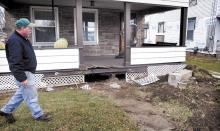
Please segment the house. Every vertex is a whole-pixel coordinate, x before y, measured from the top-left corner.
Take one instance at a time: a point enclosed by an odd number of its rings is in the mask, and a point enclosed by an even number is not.
[[[186,52],[185,44],[187,15],[188,5],[188,0],[101,0],[31,0],[27,1],[23,0],[7,0],[0,3],[5,9],[5,19],[6,23],[3,32],[9,35],[14,31],[14,24],[17,19],[23,17],[31,19],[36,25],[33,29],[30,39],[32,41],[38,61],[37,73],[39,82],[44,75],[46,83],[58,84],[62,83],[67,84],[76,82],[75,80],[83,81],[85,74],[98,73],[127,73],[126,77],[129,78],[135,75],[149,75],[151,74],[160,75],[184,68]],[[143,47],[144,39],[144,24],[145,15],[175,9],[180,9],[181,13],[180,17],[179,42],[174,46],[153,46]],[[8,84],[11,79],[4,50],[0,50],[0,85]],[[69,44],[67,49],[54,49],[53,43],[60,38],[66,38]]]
[[[220,12],[220,1],[218,0],[190,0],[189,3],[188,13],[187,32],[186,46],[188,51],[192,51],[196,49],[197,49],[202,53],[214,55],[216,54],[220,59],[220,18],[219,20]],[[148,38],[145,38],[145,42],[150,42],[154,43],[156,40],[156,36],[161,35],[159,36],[163,36],[165,42],[178,42],[179,38],[179,25],[180,9],[176,9],[178,10],[167,11],[162,13],[147,15],[145,20],[146,20],[145,24],[148,24],[150,28],[147,33],[148,33]],[[163,23],[164,30],[159,32],[159,23]]]

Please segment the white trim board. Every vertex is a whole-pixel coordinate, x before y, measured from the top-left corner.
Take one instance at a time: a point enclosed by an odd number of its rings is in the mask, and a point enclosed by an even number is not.
[[[79,61],[79,49],[52,49],[48,50],[35,50],[36,55],[38,63],[37,70],[38,71],[50,70],[69,69],[78,69],[80,64]],[[10,72],[9,69],[8,63],[6,58],[5,51],[0,51],[0,73],[5,73]]]
[[[156,47],[152,48],[131,48],[131,65],[149,64],[155,64],[166,63],[181,62],[185,62],[186,60],[186,47]]]

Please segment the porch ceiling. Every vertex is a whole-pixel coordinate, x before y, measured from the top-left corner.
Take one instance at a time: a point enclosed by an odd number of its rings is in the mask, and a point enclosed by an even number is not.
[[[91,8],[101,8],[112,9],[116,9],[123,10],[124,6],[124,1],[122,0],[94,0],[95,2],[95,6]],[[136,11],[151,9],[157,7],[161,7],[162,5],[148,4],[141,2],[143,3],[132,3],[131,10]],[[37,5],[41,5],[50,6],[52,0],[14,0],[14,2],[19,3],[26,4]],[[75,6],[75,0],[54,0],[55,7],[56,6]],[[92,0],[83,0],[83,7],[91,7],[90,2]],[[163,5],[163,6],[167,7],[167,5]]]

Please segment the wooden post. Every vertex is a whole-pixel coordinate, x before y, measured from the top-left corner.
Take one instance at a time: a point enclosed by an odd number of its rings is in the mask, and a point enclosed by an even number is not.
[[[180,46],[185,46],[186,38],[187,23],[187,21],[188,17],[187,19],[188,8],[186,7],[182,7],[181,10],[180,26],[180,39],[179,40]]]
[[[76,14],[75,12],[76,16],[76,30],[75,34],[76,32],[77,41],[77,45],[79,48],[79,55],[80,59],[79,57],[80,64],[83,64],[84,63],[83,54],[83,34],[82,19],[82,0],[76,0]]]
[[[129,66],[130,65],[131,51],[130,44],[131,40],[130,40],[131,38],[130,33],[131,35],[130,31],[131,32],[130,26],[131,12],[131,4],[127,2],[125,2],[124,5],[124,35],[125,55],[124,64],[125,66]]]

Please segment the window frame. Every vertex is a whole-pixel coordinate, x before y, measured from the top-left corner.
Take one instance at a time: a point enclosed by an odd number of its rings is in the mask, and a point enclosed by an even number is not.
[[[84,8],[82,10],[82,14],[83,12],[94,13],[95,15],[95,41],[85,41],[83,37],[83,45],[92,45],[90,46],[94,45],[98,45],[99,41],[99,30],[98,23],[99,25],[98,16],[98,9],[94,9]],[[74,8],[74,31],[75,41],[75,45],[77,45],[77,41],[76,26],[76,8]],[[82,18],[82,22],[83,24],[83,20]],[[83,25],[82,26],[83,28]]]
[[[159,22],[158,24],[158,34],[162,34],[165,33],[165,22],[163,21],[164,22]],[[163,25],[163,29],[161,33],[160,31],[160,28],[159,28],[162,24]]]
[[[187,27],[187,37],[185,38],[189,41],[194,41],[194,32],[196,28],[196,17],[191,17],[193,18],[188,18]],[[194,22],[194,26],[193,30],[189,30],[189,22],[192,21]],[[191,31],[192,31],[192,39],[188,39],[189,37],[188,38],[189,33],[188,32]]]
[[[42,26],[38,26],[33,27],[32,32],[32,40],[33,46],[53,46],[54,42],[58,39],[59,39],[59,18],[58,7],[54,7],[54,14],[55,22],[55,26],[45,26],[46,28],[49,27],[54,27],[55,29],[55,41],[53,42],[36,42],[36,40],[35,27],[44,27]],[[52,7],[44,6],[32,6],[30,7],[31,21],[34,22],[35,18],[34,10],[44,11],[45,10],[52,11]]]

